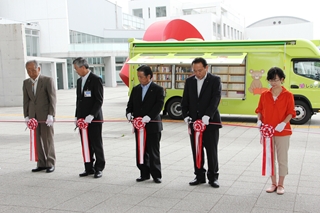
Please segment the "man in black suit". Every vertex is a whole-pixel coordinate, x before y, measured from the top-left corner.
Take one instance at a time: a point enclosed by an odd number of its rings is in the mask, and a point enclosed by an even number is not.
[[[139,134],[137,129],[135,129],[136,143],[136,152],[137,166],[140,171],[140,177],[135,180],[138,182],[144,181],[150,178],[151,175],[155,183],[161,183],[162,174],[161,173],[160,150],[160,146],[161,132],[163,128],[160,113],[164,103],[164,89],[151,81],[153,74],[151,68],[146,65],[142,65],[137,69],[138,73],[138,77],[140,84],[133,88],[130,95],[126,110],[127,119],[130,121],[134,118],[142,117],[142,121],[145,125],[146,136],[145,151],[143,157],[143,162],[139,161],[139,149],[138,145],[140,139]]]
[[[83,173],[79,174],[80,177],[88,176],[89,175],[94,174],[94,178],[98,178],[102,177],[102,172],[105,167],[105,162],[103,146],[102,135],[102,126],[103,116],[101,107],[103,103],[103,88],[102,79],[90,71],[88,63],[84,58],[79,57],[74,60],[73,63],[74,68],[80,77],[77,81],[77,92],[76,111],[75,115],[76,119],[84,118],[86,123],[88,123],[88,136],[90,156],[90,162],[84,162],[85,170]],[[96,157],[96,161],[94,165],[94,162]]]
[[[207,182],[205,177],[206,171],[203,166],[204,164],[204,147],[206,151],[208,166],[207,177],[211,186],[215,188],[219,188],[218,175],[219,177],[218,153],[219,128],[221,128],[221,120],[218,107],[221,97],[221,82],[220,77],[208,73],[208,64],[204,58],[195,58],[192,63],[194,75],[186,79],[181,105],[184,121],[188,124],[191,131],[190,138],[194,163],[194,173],[196,176],[194,180],[189,183],[191,185],[196,185]],[[204,123],[206,128],[203,133],[202,140],[202,146],[200,149],[202,153],[199,165],[197,165],[195,142],[195,132],[192,123],[200,119]]]

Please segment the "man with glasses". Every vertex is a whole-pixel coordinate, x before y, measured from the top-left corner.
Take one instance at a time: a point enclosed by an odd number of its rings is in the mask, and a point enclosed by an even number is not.
[[[83,173],[79,174],[80,177],[83,177],[94,174],[94,178],[98,178],[102,177],[102,172],[105,167],[105,162],[103,146],[102,135],[102,128],[103,116],[101,107],[103,103],[103,94],[104,90],[103,88],[102,79],[90,71],[88,63],[86,59],[79,57],[74,60],[73,63],[74,68],[80,77],[77,81],[77,89],[76,114],[75,112],[76,119],[84,118],[84,122],[88,123],[88,138],[90,158],[90,162],[84,162],[85,170]]]
[[[127,119],[135,124],[135,121],[140,117],[143,124],[141,129],[135,129],[136,143],[136,156],[137,166],[140,171],[140,177],[135,180],[138,182],[144,181],[150,179],[150,175],[151,175],[155,183],[161,183],[162,174],[161,173],[160,146],[161,132],[163,128],[160,113],[164,103],[164,91],[162,87],[152,82],[153,73],[150,67],[146,65],[142,65],[137,69],[138,73],[138,77],[140,84],[133,88],[128,101],[126,111]]]
[[[54,131],[53,126],[56,108],[56,90],[53,79],[47,76],[41,75],[41,70],[39,65],[36,60],[31,60],[26,63],[26,69],[28,74],[30,78],[23,81],[23,108],[25,120],[27,123],[30,119],[34,118],[38,121],[38,125],[36,129],[36,135],[37,165],[36,169],[32,169],[32,172],[38,172],[44,170],[48,173],[54,172],[55,168],[55,160],[56,162],[54,143]]]
[[[194,164],[194,173],[196,176],[194,180],[189,183],[191,185],[198,185],[206,182],[206,170],[204,167],[204,147],[206,151],[208,166],[207,176],[210,186],[217,188],[219,187],[218,176],[219,178],[218,152],[219,130],[222,127],[220,115],[218,109],[221,97],[221,82],[220,77],[208,73],[208,65],[205,59],[200,57],[193,60],[192,65],[194,75],[186,79],[181,105],[182,107],[182,114],[185,122],[188,124]],[[199,121],[203,125],[205,125],[205,130],[201,133],[202,137],[198,138],[199,134],[195,130],[193,123]]]

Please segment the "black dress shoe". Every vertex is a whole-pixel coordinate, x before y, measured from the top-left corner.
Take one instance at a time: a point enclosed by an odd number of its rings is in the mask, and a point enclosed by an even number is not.
[[[156,183],[161,183],[162,182],[160,178],[155,178],[154,181]]]
[[[44,170],[46,170],[46,167],[37,167],[34,169],[32,169],[32,172],[38,172]]]
[[[209,184],[214,188],[219,188],[220,186],[218,180],[213,180],[215,181],[209,181]]]
[[[53,166],[51,167],[47,167],[46,172],[46,173],[50,173],[54,171],[55,169],[55,167]]]
[[[84,171],[84,172],[79,174],[80,177],[83,177],[94,174],[96,172],[93,170],[89,170],[91,171],[86,172],[88,171]]]
[[[188,184],[193,186],[194,185],[198,185],[204,183],[206,183],[206,180],[205,179],[201,179],[195,178],[193,181],[189,182],[190,183]]]
[[[140,177],[135,180],[138,182],[140,182],[150,179],[150,177],[146,178],[144,177]]]
[[[94,178],[101,178],[102,176],[102,171],[96,171],[94,175]]]

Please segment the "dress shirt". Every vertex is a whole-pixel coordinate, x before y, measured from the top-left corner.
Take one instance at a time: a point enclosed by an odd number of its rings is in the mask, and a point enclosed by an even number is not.
[[[83,92],[83,88],[89,75],[91,72],[89,71],[86,75],[82,77],[81,90],[81,92]]]
[[[146,85],[141,85],[142,89],[142,100],[143,102],[146,92],[147,92],[150,85],[152,81],[151,81]]]
[[[195,77],[197,81],[197,89],[198,97],[199,97],[203,83],[207,76],[207,72],[206,75],[203,77],[205,78],[199,79],[195,76]]]
[[[31,77],[30,79],[32,83],[32,90],[35,96],[36,94],[36,92],[38,81],[40,75],[40,73],[34,81]]]

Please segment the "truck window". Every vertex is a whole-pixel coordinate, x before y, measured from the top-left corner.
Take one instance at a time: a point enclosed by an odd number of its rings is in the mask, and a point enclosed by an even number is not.
[[[294,73],[301,76],[315,80],[320,80],[320,61],[316,61],[308,60],[309,61],[303,60],[305,61],[294,61],[293,63]]]

